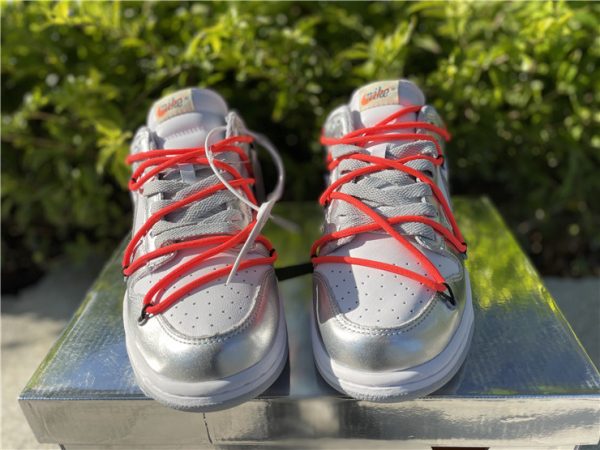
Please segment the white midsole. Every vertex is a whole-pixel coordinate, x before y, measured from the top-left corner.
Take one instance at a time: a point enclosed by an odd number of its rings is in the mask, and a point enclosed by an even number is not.
[[[470,283],[467,275],[467,296],[465,308],[461,322],[456,332],[444,350],[432,360],[414,367],[402,370],[379,372],[362,371],[339,364],[329,356],[324,347],[316,326],[316,320],[313,316],[311,328],[315,361],[319,370],[326,380],[336,387],[362,393],[366,395],[402,395],[421,391],[436,384],[445,378],[461,364],[469,345],[474,321]]]
[[[154,372],[141,355],[134,342],[127,338],[127,326],[125,326],[126,342],[129,357],[135,374],[144,390],[148,390],[156,397],[166,397],[175,403],[178,398],[185,399],[195,399],[199,401],[204,397],[211,403],[220,403],[252,391],[259,387],[283,366],[284,361],[287,357],[287,334],[284,315],[280,304],[279,324],[275,341],[266,356],[256,364],[236,374],[220,379],[195,382],[183,382],[169,379]],[[125,324],[129,323],[127,317],[126,308],[124,308]]]

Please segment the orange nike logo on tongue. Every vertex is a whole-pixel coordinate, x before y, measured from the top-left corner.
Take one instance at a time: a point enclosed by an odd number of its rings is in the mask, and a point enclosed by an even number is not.
[[[393,104],[395,100],[393,93],[397,92],[396,85],[389,86],[389,83],[379,85],[373,88],[369,91],[363,94],[360,100],[360,105],[364,107],[373,102],[385,104]]]
[[[172,95],[157,106],[155,116],[159,120],[166,118],[170,115],[176,115],[194,110],[190,92],[188,91],[183,91]]]
[[[167,112],[169,108],[167,107],[163,107],[159,106],[157,109],[156,115],[159,119],[163,117]]]

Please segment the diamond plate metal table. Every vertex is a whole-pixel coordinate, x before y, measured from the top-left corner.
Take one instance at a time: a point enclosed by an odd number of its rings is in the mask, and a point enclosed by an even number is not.
[[[337,448],[430,448],[440,446],[498,448],[571,448],[584,444],[594,444],[600,439],[600,376],[542,282],[488,200],[456,198],[457,218],[470,245],[468,265],[471,276],[476,314],[476,326],[471,351],[462,369],[448,385],[426,398],[395,404],[375,404],[346,398],[329,388],[320,378],[313,365],[309,335],[309,316],[311,301],[311,275],[300,276],[280,283],[289,329],[290,361],[280,379],[262,397],[225,411],[203,414],[172,411],[145,397],[135,383],[126,354],[121,316],[121,303],[124,287],[119,266],[120,248],[110,260],[64,332],[22,392],[19,402],[39,442],[55,443],[67,448],[159,449],[226,448],[269,446]],[[293,235],[271,226],[266,232],[280,252],[279,267],[306,262],[310,244],[319,232],[321,212],[314,204],[283,204],[276,213],[302,224],[302,233]]]

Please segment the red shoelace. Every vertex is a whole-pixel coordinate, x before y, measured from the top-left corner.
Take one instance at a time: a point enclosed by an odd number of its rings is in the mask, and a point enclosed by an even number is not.
[[[219,182],[172,203],[151,215],[135,234],[127,246],[122,260],[123,274],[128,277],[156,258],[182,250],[212,246],[206,250],[176,267],[156,283],[144,296],[142,311],[139,320],[142,324],[151,315],[161,313],[190,292],[211,281],[229,274],[233,265],[228,265],[201,276],[177,289],[165,298],[156,301],[159,296],[183,275],[198,267],[209,258],[243,243],[251,232],[255,219],[236,234],[213,235],[169,244],[137,257],[133,258],[136,249],[143,238],[159,220],[164,216],[227,188]],[[146,182],[167,169],[174,168],[179,164],[209,165],[204,148],[190,148],[147,151],[128,156],[126,162],[130,164],[139,163],[132,176],[128,186],[131,191],[136,191],[143,187]],[[210,147],[213,153],[233,152],[238,155],[248,174],[252,176],[252,166],[246,153],[237,144],[253,142],[252,136],[236,136],[222,140]],[[233,166],[218,160],[214,160],[215,166],[231,175],[230,185],[241,190],[252,203],[258,204],[251,188],[255,182],[254,178],[244,177]],[[276,260],[277,254],[271,243],[262,235],[255,239],[269,251],[269,257],[253,258],[242,261],[238,270],[260,265],[271,264]]]
[[[426,160],[437,166],[443,164],[443,156],[441,147],[435,137],[429,134],[401,132],[405,129],[416,129],[429,130],[447,141],[451,138],[446,130],[429,123],[416,121],[389,123],[405,115],[418,112],[421,106],[409,106],[390,115],[373,126],[353,131],[340,138],[321,137],[321,144],[328,146],[343,144],[364,147],[370,142],[405,140],[423,140],[432,142],[437,150],[437,157],[420,154],[403,157],[392,160],[380,157],[358,153],[349,153],[334,159],[328,154],[328,170],[332,171],[343,161],[353,159],[371,164],[362,168],[351,171],[335,181],[324,191],[319,200],[322,207],[334,200],[347,202],[369,217],[372,222],[364,225],[356,226],[324,235],[314,243],[311,249],[313,265],[328,263],[339,263],[364,266],[393,273],[415,280],[432,289],[444,294],[448,290],[453,301],[452,291],[436,266],[407,239],[398,232],[393,226],[399,223],[418,222],[429,226],[438,233],[459,252],[466,253],[467,247],[450,208],[443,194],[432,179],[421,172],[406,165],[408,161]],[[453,229],[448,229],[441,224],[429,218],[415,215],[404,215],[384,218],[363,202],[352,196],[336,191],[342,185],[364,175],[394,168],[429,185],[435,198],[442,207],[444,214]],[[384,230],[404,247],[420,262],[427,272],[427,276],[390,264],[368,259],[345,256],[326,255],[320,256],[319,251],[329,242],[361,233]]]

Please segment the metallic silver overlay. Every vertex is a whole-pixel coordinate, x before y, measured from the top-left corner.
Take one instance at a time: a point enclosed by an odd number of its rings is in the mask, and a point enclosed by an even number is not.
[[[338,363],[356,370],[370,371],[403,370],[427,362],[441,353],[450,341],[459,325],[465,305],[465,277],[461,278],[452,289],[457,302],[456,306],[451,306],[434,296],[420,315],[399,327],[385,328],[363,327],[345,318],[332,298],[325,278],[315,272],[315,303],[317,307],[317,323],[320,335],[328,354]]]
[[[192,338],[182,334],[160,315],[149,321],[144,326],[139,326],[136,319],[141,308],[141,303],[126,302],[129,317],[134,319],[127,321],[128,333],[134,340],[136,347],[154,373],[177,382],[194,382],[219,379],[234,375],[248,368],[262,360],[274,343],[278,329],[280,310],[277,287],[272,269],[266,272],[257,295],[257,299],[248,299],[256,303],[246,319],[226,333],[213,336]]]

